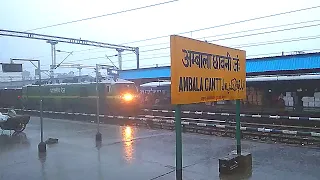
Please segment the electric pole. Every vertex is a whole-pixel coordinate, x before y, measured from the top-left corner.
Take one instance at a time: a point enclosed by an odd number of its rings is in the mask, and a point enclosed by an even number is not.
[[[56,52],[55,45],[59,42],[55,41],[49,40],[46,42],[51,44],[51,51],[52,61],[52,65],[50,67],[50,79],[53,84],[54,74],[54,70],[56,67]]]

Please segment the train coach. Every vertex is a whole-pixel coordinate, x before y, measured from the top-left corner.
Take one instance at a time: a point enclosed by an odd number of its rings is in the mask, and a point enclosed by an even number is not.
[[[302,74],[296,75],[261,76],[247,77],[246,80],[247,87],[246,98],[241,101],[243,109],[256,109],[263,112],[264,110],[273,112],[282,111],[289,111],[320,112],[320,74]],[[169,81],[160,82],[151,82],[140,85],[140,92],[145,99],[154,101],[157,100],[161,104],[170,104],[171,86],[171,82]],[[219,101],[221,102],[207,103],[199,103],[199,105],[213,106],[219,109],[234,109],[234,101]]]
[[[41,87],[41,94],[43,101],[43,110],[55,111],[70,112],[95,113],[97,106],[97,97],[99,96],[99,109],[101,114],[128,114],[135,113],[139,108],[140,103],[138,90],[133,82],[119,79],[117,81],[109,80],[104,80],[98,84],[99,92],[98,96],[96,94],[96,82],[73,83],[51,84],[46,84]],[[26,109],[39,109],[40,103],[40,93],[38,85],[31,85],[22,87],[22,98],[23,104]]]

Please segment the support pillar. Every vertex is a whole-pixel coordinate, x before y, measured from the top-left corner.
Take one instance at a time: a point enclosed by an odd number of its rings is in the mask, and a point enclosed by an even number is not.
[[[46,42],[51,44],[51,49],[52,63],[50,67],[50,76],[51,82],[53,82],[54,74],[54,70],[56,66],[56,50],[55,45],[59,43],[58,42],[49,40]]]
[[[122,70],[122,52],[125,50],[121,49],[116,49],[118,52],[118,59],[119,69]]]
[[[135,51],[137,63],[137,67],[135,68],[139,69],[140,67],[139,53],[139,48],[137,47],[136,46]]]

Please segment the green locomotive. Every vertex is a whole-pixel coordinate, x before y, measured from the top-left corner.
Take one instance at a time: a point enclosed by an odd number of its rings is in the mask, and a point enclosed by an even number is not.
[[[74,83],[52,84],[41,85],[41,91],[43,102],[43,110],[53,111],[72,112],[91,113],[95,113],[97,105],[96,86],[96,82],[88,82],[84,83]],[[106,80],[98,83],[99,93],[99,110],[101,114],[124,114],[135,112],[139,109],[139,91],[133,82],[119,79],[118,81]],[[39,109],[40,101],[40,93],[38,85],[30,85],[22,88],[22,94],[23,106],[28,109]]]

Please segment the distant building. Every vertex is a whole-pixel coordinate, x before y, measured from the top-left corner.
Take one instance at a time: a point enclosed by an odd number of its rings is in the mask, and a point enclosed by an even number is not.
[[[22,73],[20,72],[14,72],[6,73],[2,72],[2,66],[0,66],[0,82],[7,82],[18,81],[22,81],[23,79],[23,74],[24,73],[25,76],[28,76],[28,71],[26,71]],[[29,75],[30,77],[30,72]]]
[[[13,73],[6,73],[0,72],[0,82],[6,82],[17,81],[21,81],[23,80],[21,72]]]
[[[28,71],[24,71],[20,74],[22,75],[22,80],[32,80],[32,77],[29,75],[32,74]]]

